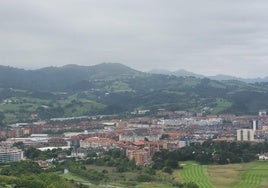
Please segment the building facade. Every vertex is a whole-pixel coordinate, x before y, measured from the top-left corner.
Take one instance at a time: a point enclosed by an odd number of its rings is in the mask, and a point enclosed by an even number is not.
[[[254,141],[254,131],[251,129],[238,129],[237,132],[237,141]]]
[[[137,165],[142,166],[144,166],[149,165],[151,160],[150,156],[150,152],[148,150],[142,149],[137,149],[135,150],[127,150],[126,152],[126,156],[127,156],[129,160],[133,160],[135,161]]]
[[[0,150],[0,162],[8,162],[19,161],[23,159],[23,151],[19,149],[15,148],[1,147]]]

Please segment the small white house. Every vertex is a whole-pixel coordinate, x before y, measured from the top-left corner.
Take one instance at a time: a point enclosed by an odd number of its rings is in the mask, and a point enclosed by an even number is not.
[[[265,154],[261,154],[257,157],[259,157],[259,160],[268,160],[268,153],[263,153]]]

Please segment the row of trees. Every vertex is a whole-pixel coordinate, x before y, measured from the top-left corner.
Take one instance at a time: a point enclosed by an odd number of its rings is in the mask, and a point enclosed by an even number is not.
[[[3,124],[3,121],[5,117],[3,112],[0,111],[0,126],[4,125]]]
[[[160,169],[171,172],[172,169],[177,169],[179,166],[178,161],[194,160],[202,164],[210,164],[214,163],[219,164],[238,163],[243,162],[249,162],[255,160],[258,153],[259,154],[268,151],[268,142],[261,143],[239,142],[229,142],[223,141],[219,142],[215,142],[211,140],[207,140],[201,144],[199,143],[193,143],[189,146],[173,151],[163,150],[155,153],[152,159],[154,163],[152,167],[155,169]]]

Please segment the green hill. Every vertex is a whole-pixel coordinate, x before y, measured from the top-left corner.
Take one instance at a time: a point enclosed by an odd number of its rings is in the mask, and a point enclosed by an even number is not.
[[[117,113],[130,112],[138,108],[149,109],[153,112],[160,108],[164,108],[168,110],[188,110],[194,112],[202,112],[216,114],[224,113],[247,114],[255,114],[261,109],[268,109],[268,83],[262,83],[250,84],[239,81],[221,81],[211,80],[207,78],[183,77],[179,77],[171,75],[151,74],[137,71],[121,64],[113,63],[105,63],[93,66],[88,66],[68,65],[61,67],[49,67],[36,70],[27,70],[14,68],[10,67],[0,66],[0,99],[0,112],[5,114],[5,119],[11,119],[15,121],[27,119],[32,114],[43,113],[42,118],[57,117],[102,114],[113,114]],[[41,105],[49,106],[44,110],[39,109]],[[4,100],[14,101],[6,104]]]
[[[65,90],[71,86],[82,81],[86,81],[90,82],[97,79],[102,80],[112,79],[124,77],[133,76],[140,73],[139,72],[121,64],[115,63],[102,63],[102,64],[91,66],[68,65],[61,67],[48,67],[36,70],[27,70],[21,69],[5,66],[0,66],[0,87],[5,88],[17,88],[30,90],[49,91],[61,91]]]

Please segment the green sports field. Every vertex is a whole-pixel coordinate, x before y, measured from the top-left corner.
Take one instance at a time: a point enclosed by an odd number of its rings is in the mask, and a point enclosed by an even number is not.
[[[262,161],[257,161],[249,163],[234,164],[224,165],[200,165],[194,162],[186,162],[182,163],[183,170],[174,171],[174,178],[180,181],[185,182],[194,182],[201,188],[261,188],[268,187],[268,162]]]

